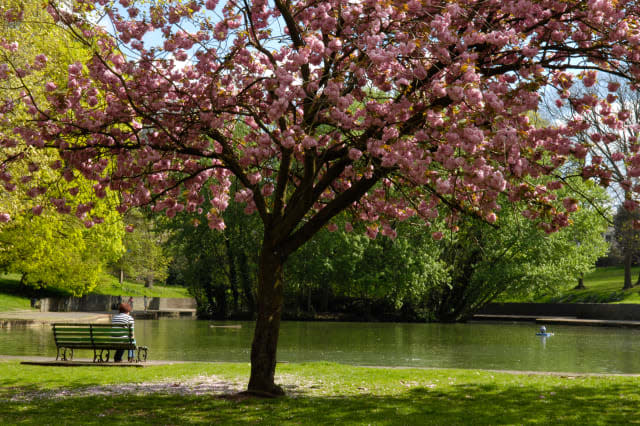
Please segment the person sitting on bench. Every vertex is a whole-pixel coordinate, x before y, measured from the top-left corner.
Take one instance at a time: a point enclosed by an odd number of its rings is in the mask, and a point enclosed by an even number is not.
[[[124,303],[120,303],[118,307],[119,313],[112,317],[112,325],[122,326],[133,325],[134,323],[134,318],[128,313],[132,310],[129,305]],[[124,349],[116,350],[114,357],[114,362],[121,362],[124,353]],[[134,357],[133,350],[129,350],[128,356],[130,360]]]

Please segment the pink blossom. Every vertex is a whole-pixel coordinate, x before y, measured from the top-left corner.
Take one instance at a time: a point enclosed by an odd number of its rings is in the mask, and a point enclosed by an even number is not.
[[[264,196],[270,196],[274,191],[274,185],[270,183],[267,183],[269,184],[265,184],[262,188],[261,191]]]
[[[378,227],[376,226],[368,226],[366,229],[366,234],[371,240],[376,239],[378,232]]]
[[[432,238],[437,241],[441,241],[444,236],[444,235],[441,231],[437,231],[432,233]]]
[[[348,154],[349,158],[354,161],[358,160],[362,155],[362,152],[359,150],[355,148],[350,148]]]

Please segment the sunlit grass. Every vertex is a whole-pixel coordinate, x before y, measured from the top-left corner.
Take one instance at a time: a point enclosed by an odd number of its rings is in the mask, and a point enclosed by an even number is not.
[[[249,370],[248,364],[179,364],[138,369],[41,367],[19,365],[13,362],[0,362],[0,416],[5,424],[112,424],[116,423],[139,424],[366,424],[386,425],[449,424],[626,424],[640,422],[637,405],[640,400],[637,390],[640,380],[636,377],[608,376],[589,377],[513,374],[474,370],[364,368],[327,363],[291,364],[278,365],[276,379],[288,392],[287,398],[261,399],[242,397],[230,392],[172,392],[179,384],[194,383],[210,375],[245,386]],[[110,395],[83,394],[81,389],[101,385],[117,388],[126,382],[161,381],[159,392]],[[28,397],[44,390],[50,392],[34,399]],[[66,391],[70,396],[55,398]]]
[[[146,295],[150,297],[177,298],[184,298],[191,297],[185,287],[167,286],[160,284],[156,284],[151,288],[146,288],[143,283],[138,283],[126,280],[120,285],[118,278],[104,273],[98,285],[92,292],[92,294],[115,295],[124,295],[138,297]]]
[[[535,301],[538,302],[567,303],[640,303],[640,287],[635,287],[628,290],[622,290],[624,282],[624,271],[622,267],[602,267],[584,277],[584,284],[587,289],[581,290],[574,289],[578,282],[572,284],[558,295],[552,296],[546,296]],[[640,267],[634,267],[632,270],[632,280],[634,284],[638,278]]]

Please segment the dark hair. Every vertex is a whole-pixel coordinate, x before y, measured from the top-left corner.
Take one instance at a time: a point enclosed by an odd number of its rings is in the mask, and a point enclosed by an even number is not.
[[[129,313],[131,310],[130,306],[128,304],[122,303],[118,306],[119,313]]]

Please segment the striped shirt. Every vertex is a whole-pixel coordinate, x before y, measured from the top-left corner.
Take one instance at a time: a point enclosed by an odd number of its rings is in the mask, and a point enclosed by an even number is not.
[[[112,317],[112,325],[123,326],[129,325],[129,324],[133,325],[134,321],[133,317],[126,313],[118,313]]]

